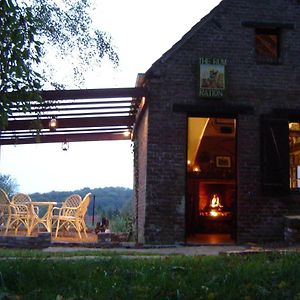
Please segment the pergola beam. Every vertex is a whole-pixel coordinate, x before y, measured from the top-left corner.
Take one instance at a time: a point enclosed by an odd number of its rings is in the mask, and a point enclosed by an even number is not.
[[[57,119],[57,128],[69,128],[96,127],[119,126],[132,126],[134,120],[134,116],[116,116],[112,117],[97,117],[75,118],[61,118]],[[6,130],[35,130],[35,125],[39,125],[38,123],[34,123],[34,120],[14,120],[10,121]],[[39,121],[42,128],[47,129],[49,126],[49,119],[43,119]]]
[[[43,106],[32,99],[32,105],[33,111],[29,113],[23,113],[13,109],[13,115],[9,118],[7,127],[0,132],[0,145],[23,144],[30,144],[38,142],[44,143],[61,142],[65,141],[72,142],[79,141],[118,140],[131,139],[124,134],[132,131],[136,119],[136,115],[143,97],[146,97],[147,91],[143,88],[138,87],[136,88],[115,88],[103,89],[69,90],[42,91],[41,95],[45,102],[45,107],[42,111]],[[56,131],[50,131],[49,126],[49,122],[54,116],[57,121],[57,126]],[[10,98],[18,100],[18,93],[11,93]],[[21,94],[23,100],[33,95]],[[111,98],[102,102],[103,98]]]
[[[90,112],[66,113],[60,113],[50,114],[46,115],[44,114],[39,117],[40,120],[48,120],[48,121],[54,116],[58,118],[63,117],[88,116],[92,116],[97,117],[95,116],[109,117],[128,116],[129,112],[128,110],[120,110],[118,111],[113,111],[103,112],[105,111],[100,112],[96,111]],[[15,120],[10,119],[8,122],[22,119],[32,120],[34,119],[30,116],[26,115],[20,115],[22,116],[17,116],[13,119]],[[34,116],[36,121],[37,116]]]
[[[127,136],[122,133],[87,133],[83,134],[70,134],[66,135],[62,134],[54,135],[50,135],[34,136],[26,138],[17,138],[5,139],[1,139],[1,145],[12,145],[25,144],[48,143],[61,143],[65,141],[68,142],[73,142],[94,141],[98,141],[121,140],[130,140],[130,136]]]
[[[84,105],[84,106],[88,105],[101,104],[99,105],[118,104],[125,104],[132,105],[139,101],[137,101],[130,99],[126,99],[118,100],[114,99],[105,101],[73,101],[69,99],[65,99],[71,101],[63,102],[59,102],[57,101],[50,105],[51,108],[56,107],[61,110],[60,106],[80,106]],[[39,103],[32,103],[31,106],[33,108],[38,108],[44,105],[41,104]],[[18,107],[18,105],[14,105],[13,107],[12,105],[12,110],[16,110]],[[47,101],[49,100],[44,100]]]
[[[44,100],[54,100],[83,99],[89,99],[112,98],[122,98],[124,97],[137,98],[146,96],[146,92],[144,88],[138,87],[134,88],[111,88],[103,89],[69,90],[64,90],[44,91],[40,94]]]

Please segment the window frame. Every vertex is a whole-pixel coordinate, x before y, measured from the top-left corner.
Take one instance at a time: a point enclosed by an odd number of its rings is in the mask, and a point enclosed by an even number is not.
[[[262,184],[262,191],[264,195],[269,196],[280,194],[300,194],[300,187],[292,187],[293,176],[294,174],[296,181],[300,176],[300,172],[294,169],[295,173],[293,174],[293,167],[297,169],[297,165],[292,166],[292,153],[290,143],[291,133],[290,123],[300,123],[300,111],[298,112],[294,112],[290,115],[286,112],[282,114],[268,115],[261,115],[261,152]],[[300,142],[298,147],[300,150]],[[300,129],[299,131],[299,138],[300,136]]]
[[[291,146],[289,142],[289,179],[290,181],[294,179],[294,181],[296,181],[297,186],[300,178],[299,170],[300,166],[300,157],[299,160],[299,164],[294,164],[292,155]],[[300,193],[300,186],[298,187],[294,187],[290,186],[292,185],[290,182],[289,187],[290,191],[292,192],[296,192]],[[288,121],[289,126],[291,123],[296,123],[300,124],[300,118],[295,118],[297,119],[292,118],[294,119],[289,119]],[[289,141],[291,137],[290,132],[291,130],[290,125],[289,128]],[[299,146],[297,147],[297,146],[294,148],[298,148],[300,149],[300,142],[295,144],[299,144]],[[299,139],[300,137],[300,129],[299,131]],[[291,169],[294,168],[294,170]]]
[[[289,120],[286,118],[281,118],[265,115],[262,116],[261,131],[261,142],[262,152],[261,156],[262,160],[261,164],[262,170],[262,190],[265,195],[287,194],[291,190],[289,187],[289,181],[290,177],[289,170],[289,135],[288,126]]]
[[[256,27],[254,32],[255,38],[255,59],[257,64],[277,65],[281,63],[281,29],[277,27]],[[265,34],[266,38],[271,35],[275,35],[276,37],[276,57],[268,56],[259,55],[258,51],[259,47],[258,40],[258,35],[263,36]],[[265,42],[268,43],[268,41]]]

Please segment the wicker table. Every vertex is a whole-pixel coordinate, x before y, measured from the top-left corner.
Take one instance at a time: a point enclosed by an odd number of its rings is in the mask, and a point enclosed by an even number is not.
[[[49,201],[31,201],[33,202],[28,202],[27,205],[31,205],[31,207],[35,206],[36,207],[44,206],[47,207],[47,211],[41,216],[40,216],[32,210],[32,216],[30,224],[28,231],[28,235],[32,235],[31,234],[35,227],[39,225],[40,224],[44,226],[46,228],[47,232],[51,233],[52,231],[52,211],[53,207],[57,204],[57,202]]]

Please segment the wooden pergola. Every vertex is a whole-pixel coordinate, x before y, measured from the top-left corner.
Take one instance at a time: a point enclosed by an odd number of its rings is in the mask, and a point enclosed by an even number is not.
[[[84,90],[65,90],[45,91],[41,92],[41,96],[45,102],[45,109],[41,110],[41,105],[33,101],[31,105],[32,108],[30,113],[23,113],[13,109],[12,114],[9,118],[8,125],[4,130],[0,131],[0,145],[28,144],[39,143],[71,142],[88,141],[115,140],[123,140],[130,139],[137,117],[143,103],[142,99],[146,96],[146,89],[139,87],[133,88],[88,89]],[[54,128],[49,127],[51,120],[57,123]]]

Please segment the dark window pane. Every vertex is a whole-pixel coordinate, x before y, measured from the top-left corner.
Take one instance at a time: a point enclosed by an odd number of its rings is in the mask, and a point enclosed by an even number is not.
[[[289,158],[288,151],[289,153],[288,134],[288,120],[282,119],[264,118],[262,124],[262,152],[263,182],[263,188],[264,192],[268,194],[272,194],[280,192],[287,192],[288,188],[289,176],[289,171],[288,167],[289,163]]]
[[[255,44],[256,42],[256,58],[257,62],[268,63],[277,63],[280,55],[279,50],[279,30],[273,29],[256,29]]]

